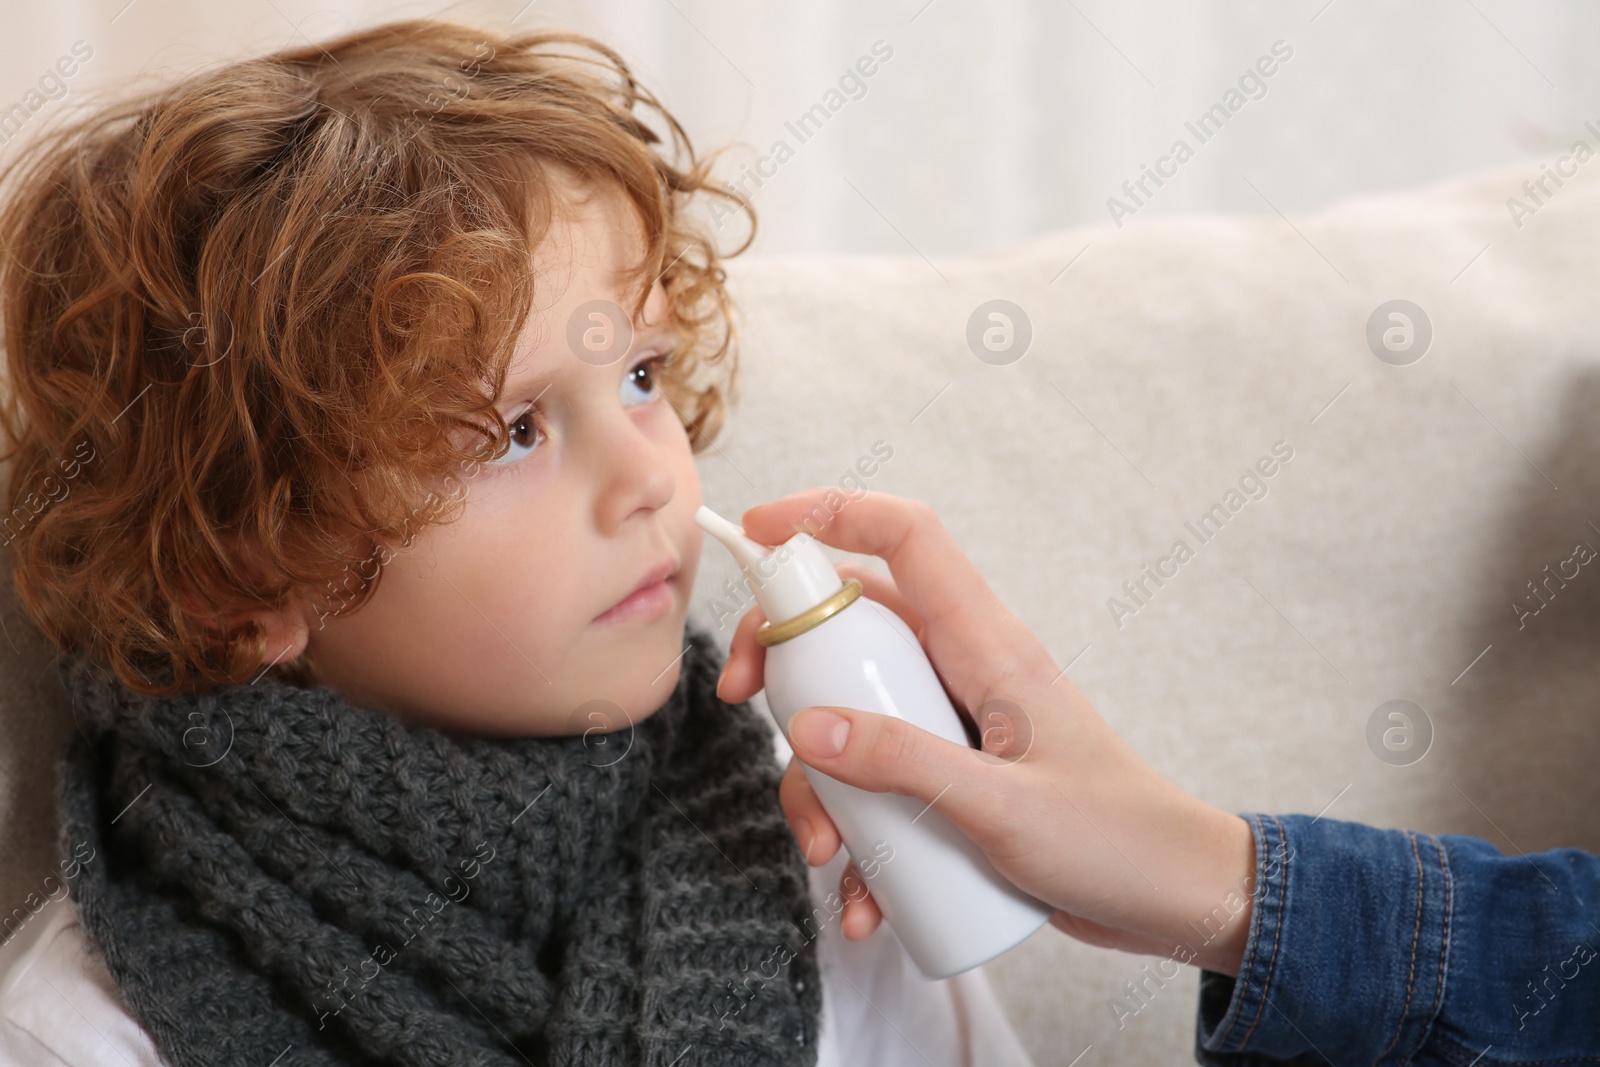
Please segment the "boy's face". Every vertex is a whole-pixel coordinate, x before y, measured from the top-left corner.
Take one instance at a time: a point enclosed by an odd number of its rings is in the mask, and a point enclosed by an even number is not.
[[[671,351],[664,289],[656,282],[626,353],[573,354],[567,326],[581,305],[601,299],[627,309],[620,271],[634,261],[639,239],[632,210],[620,197],[593,190],[586,201],[573,203],[571,222],[556,221],[534,258],[537,286],[533,308],[508,370],[500,412],[513,432],[508,455],[462,480],[467,502],[457,522],[426,525],[409,545],[395,549],[369,602],[354,611],[312,619],[307,651],[318,682],[332,686],[348,699],[392,712],[406,721],[487,734],[549,735],[618,730],[658,709],[675,689],[684,648],[684,626],[704,534],[692,520],[702,497],[687,433],[661,390],[652,358]],[[605,614],[664,566],[673,573],[612,614]],[[579,315],[583,328],[605,322]],[[521,419],[537,397],[537,413]]]

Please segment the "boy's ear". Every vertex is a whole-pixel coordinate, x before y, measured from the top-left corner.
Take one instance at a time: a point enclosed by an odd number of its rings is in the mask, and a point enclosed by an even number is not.
[[[309,643],[311,627],[310,607],[298,597],[292,597],[277,605],[241,609],[230,613],[219,613],[196,594],[187,581],[180,577],[178,583],[181,590],[179,597],[185,608],[198,618],[205,619],[220,630],[231,631],[251,621],[255,622],[262,635],[263,660],[259,667],[264,668],[294,661],[304,653]],[[249,571],[255,570],[255,553],[236,537],[229,537],[228,542],[239,554],[240,562]]]
[[[237,626],[253,619],[263,636],[263,662],[259,665],[262,669],[294,661],[304,653],[309,642],[310,625],[302,607],[297,602],[276,607],[251,609],[230,614],[225,620],[229,626]]]

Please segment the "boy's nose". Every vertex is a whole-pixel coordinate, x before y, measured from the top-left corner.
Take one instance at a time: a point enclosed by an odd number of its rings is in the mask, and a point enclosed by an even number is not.
[[[672,499],[677,483],[674,458],[667,444],[654,440],[641,430],[625,412],[619,412],[602,431],[603,439],[598,444],[597,476],[600,481],[599,523],[602,529],[613,530],[639,511],[654,511],[663,507]]]

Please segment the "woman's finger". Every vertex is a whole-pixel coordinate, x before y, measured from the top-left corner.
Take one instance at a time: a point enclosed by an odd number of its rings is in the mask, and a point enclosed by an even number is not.
[[[801,850],[810,865],[819,866],[830,861],[843,843],[837,829],[816,795],[798,759],[792,757],[780,781],[779,797],[780,805]]]
[[[919,643],[923,643],[926,622],[895,585],[893,579],[859,564],[845,562],[838,564],[836,568],[843,578],[853,577],[862,582],[864,595],[872,600],[889,608],[904,621]],[[939,681],[953,705],[970,719],[974,717],[959,693],[951,692],[952,687],[944,675],[940,674]]]
[[[835,567],[842,578],[854,578],[862,583],[864,596],[893,610],[910,629],[920,642],[926,621],[897,588],[892,578],[881,574],[867,567],[851,562],[842,562]]]
[[[864,939],[872,934],[882,920],[882,913],[871,893],[868,884],[851,861],[841,874],[840,893],[845,902],[841,918],[841,931],[847,939],[858,941]]]
[[[992,755],[945,739],[896,717],[836,706],[815,706],[798,710],[788,721],[787,736],[796,758],[830,777],[864,790],[916,797],[930,805],[937,801],[941,811],[969,836],[980,836],[978,829],[1002,824],[1009,784],[1006,766]]]
[[[764,668],[765,650],[757,641],[755,635],[766,618],[759,606],[754,606],[741,618],[730,641],[730,650],[716,691],[719,698],[728,703],[739,703],[749,699],[764,687]],[[904,621],[920,641],[925,622],[894,585],[892,579],[855,563],[845,562],[836,566],[841,578],[855,578],[862,583],[864,595],[892,610]]]
[[[780,804],[809,864],[819,866],[831,861],[842,844],[837,830],[816,796],[797,759],[792,758],[780,785]],[[882,920],[881,911],[872,897],[866,881],[851,860],[841,874],[840,894],[845,903],[841,915],[841,930],[848,939],[860,940],[870,935]]]
[[[765,650],[756,639],[755,633],[767,618],[758,606],[748,611],[740,620],[730,641],[730,649],[716,688],[718,698],[727,703],[737,704],[749,699],[764,686],[764,670]]]
[[[1058,669],[1036,637],[1004,605],[928,504],[872,490],[831,507],[829,501],[840,496],[836,487],[817,486],[750,508],[742,517],[746,534],[762,544],[778,544],[804,529],[823,543],[845,551],[876,555],[887,562],[898,592],[925,622],[921,641],[943,676],[951,680],[958,702],[971,709],[985,702],[996,679],[1053,677]]]
[[[834,510],[823,503],[828,495],[838,495],[834,487],[822,486],[800,491],[751,508],[744,513],[742,526],[749,537],[763,544],[777,545],[804,529],[823,543],[845,551],[878,556],[885,560],[905,596],[930,622],[963,611],[981,612],[996,599],[982,576],[961,551],[930,506],[918,500],[869,491]]]

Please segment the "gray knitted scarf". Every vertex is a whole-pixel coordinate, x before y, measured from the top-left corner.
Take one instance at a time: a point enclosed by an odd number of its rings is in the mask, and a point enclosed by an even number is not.
[[[299,688],[273,678],[160,700],[133,693],[78,655],[62,659],[60,671],[78,714],[78,733],[61,762],[62,843],[88,842],[97,852],[73,886],[85,932],[102,954],[129,1008],[173,1065],[309,1065],[814,1065],[822,999],[805,863],[777,807],[778,773],[769,729],[747,704],[726,705],[713,694],[720,656],[709,637],[690,627],[677,692],[652,716],[602,735],[504,739],[458,738],[349,703],[329,687]]]

